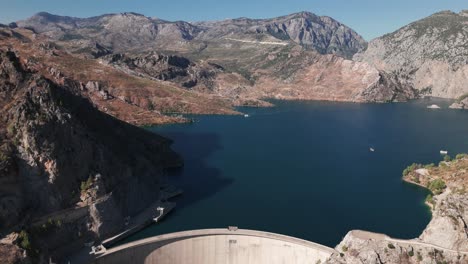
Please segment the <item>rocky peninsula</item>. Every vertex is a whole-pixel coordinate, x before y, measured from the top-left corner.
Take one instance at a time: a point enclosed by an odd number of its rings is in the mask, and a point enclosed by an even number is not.
[[[437,165],[431,164],[427,165],[413,164],[406,169],[403,174],[404,181],[426,188],[431,191],[426,200],[432,211],[432,219],[419,238],[408,240],[394,239],[382,234],[378,234],[357,230],[349,232],[340,244],[336,248],[339,253],[332,256],[328,263],[339,264],[370,263],[374,264],[389,263],[450,263],[457,264],[468,263],[468,178],[468,156],[464,154],[459,154],[452,160],[447,157]]]

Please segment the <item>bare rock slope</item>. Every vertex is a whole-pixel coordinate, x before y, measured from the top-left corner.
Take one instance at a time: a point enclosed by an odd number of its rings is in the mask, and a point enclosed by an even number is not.
[[[395,74],[400,82],[408,85],[431,96],[455,99],[467,93],[468,89],[466,82],[468,78],[468,10],[457,13],[449,11],[443,11],[412,23],[394,32],[375,39],[370,42],[366,51],[355,55],[354,60],[365,61],[385,72]]]

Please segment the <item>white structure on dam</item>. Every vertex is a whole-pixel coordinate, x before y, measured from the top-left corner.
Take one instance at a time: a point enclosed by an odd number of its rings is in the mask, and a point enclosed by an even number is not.
[[[214,229],[196,230],[167,234],[136,241],[117,247],[108,250],[93,262],[97,264],[125,264],[129,263],[142,264],[242,264],[280,264],[284,263],[309,264],[324,263],[331,254],[335,252],[334,249],[301,239],[267,232],[231,228],[229,229]]]

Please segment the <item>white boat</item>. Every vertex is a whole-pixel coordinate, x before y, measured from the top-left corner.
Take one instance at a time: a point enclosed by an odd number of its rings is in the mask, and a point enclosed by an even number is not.
[[[376,150],[373,148],[368,149],[372,152],[374,152]]]
[[[435,104],[428,106],[427,107],[427,108],[432,109],[440,109],[440,106],[439,106]]]
[[[448,151],[444,150],[440,150],[440,154],[445,155],[449,154],[448,153]]]
[[[247,118],[250,116],[247,114],[245,114],[244,117]]]

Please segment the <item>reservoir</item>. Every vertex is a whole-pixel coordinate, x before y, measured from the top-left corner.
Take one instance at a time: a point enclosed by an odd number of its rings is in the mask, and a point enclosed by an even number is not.
[[[402,171],[412,163],[437,163],[442,159],[439,150],[448,150],[449,155],[468,151],[468,111],[446,109],[450,101],[431,99],[424,99],[406,103],[384,104],[364,104],[321,102],[295,102],[273,101],[275,108],[239,108],[246,116],[192,116],[197,121],[190,124],[180,124],[151,127],[150,130],[174,140],[173,148],[186,160],[184,168],[170,172],[168,179],[172,184],[184,190],[184,194],[175,200],[177,207],[161,223],[151,226],[127,239],[129,241],[160,234],[186,230],[208,228],[221,228],[229,226],[273,232],[301,238],[332,247],[336,246],[349,230],[358,229],[382,233],[398,238],[413,238],[419,236],[430,220],[430,210],[423,204],[428,191],[419,187],[405,183],[401,179]],[[427,105],[439,104],[444,109],[427,109]]]

